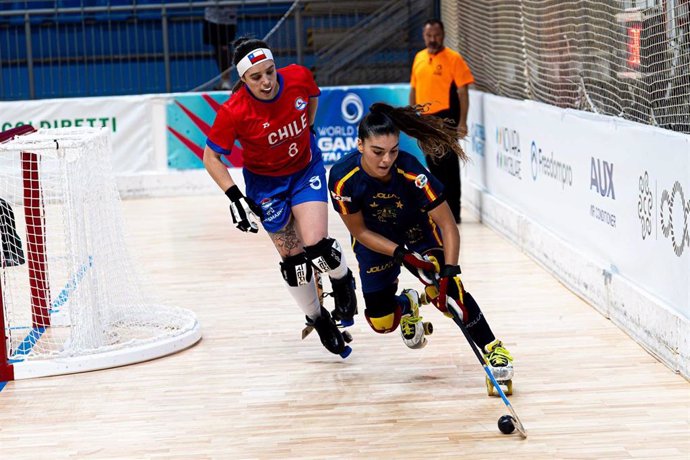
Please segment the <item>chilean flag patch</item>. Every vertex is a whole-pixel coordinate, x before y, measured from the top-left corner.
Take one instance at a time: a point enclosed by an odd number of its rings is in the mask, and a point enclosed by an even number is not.
[[[258,50],[247,55],[252,65],[264,59],[266,59],[266,56],[262,50]]]

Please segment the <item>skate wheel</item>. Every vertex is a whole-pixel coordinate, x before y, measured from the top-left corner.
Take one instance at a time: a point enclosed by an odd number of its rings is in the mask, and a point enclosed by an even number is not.
[[[488,396],[498,396],[498,394],[491,380],[487,377],[485,379],[487,392]]]
[[[434,330],[433,325],[431,322],[423,322],[423,326],[425,335],[432,335]]]
[[[342,327],[349,327],[355,324],[353,319],[350,320],[340,320],[340,324],[338,324]]]
[[[345,346],[344,350],[338,355],[342,356],[340,357],[344,359],[346,358],[351,354],[352,350],[350,346]]]
[[[348,331],[342,331],[342,335],[345,342],[348,343],[352,342],[353,339],[351,335]]]
[[[512,395],[512,380],[501,381],[497,380],[498,385],[500,386],[506,396]],[[489,378],[486,376],[486,382],[487,392],[489,396],[500,396],[499,392],[496,389]]]

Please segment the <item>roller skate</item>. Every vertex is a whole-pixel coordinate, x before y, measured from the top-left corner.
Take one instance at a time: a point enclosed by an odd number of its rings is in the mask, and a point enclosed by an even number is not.
[[[306,326],[302,332],[303,340],[312,330],[316,330],[323,346],[329,351],[342,357],[343,359],[348,357],[352,351],[351,347],[345,344],[351,342],[352,338],[350,334],[345,331],[341,332],[326,309],[321,306],[321,314],[318,318],[314,319],[306,317]]]
[[[357,301],[355,291],[355,281],[352,272],[348,269],[347,274],[342,278],[338,280],[332,278],[330,279],[333,291],[331,295],[334,299],[335,308],[332,313],[333,320],[339,321],[339,325],[343,327],[348,327],[354,324],[353,318],[357,311]]]
[[[512,365],[513,358],[508,350],[502,344],[501,340],[495,340],[484,347],[484,358],[492,374],[507,396],[512,394],[512,379],[514,374],[513,363]],[[487,392],[489,396],[499,396],[499,395],[490,379],[486,377]]]
[[[416,349],[423,348],[427,343],[426,335],[431,335],[433,332],[433,325],[429,322],[422,322],[422,318],[419,314],[419,304],[420,302],[419,295],[414,289],[404,289],[401,294],[408,299],[410,307],[402,316],[400,322],[400,330],[403,341],[409,348]]]

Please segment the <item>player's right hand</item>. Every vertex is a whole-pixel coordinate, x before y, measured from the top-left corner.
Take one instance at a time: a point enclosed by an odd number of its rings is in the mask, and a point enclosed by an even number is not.
[[[237,186],[233,184],[225,193],[231,201],[230,210],[233,222],[238,229],[244,232],[258,233],[258,228],[257,221],[260,221],[262,217],[262,210],[254,201],[244,196]]]
[[[464,287],[460,278],[461,270],[459,265],[444,265],[439,274],[439,291],[437,308],[443,312],[447,312],[447,305],[448,297],[452,298],[461,309],[464,305]]]
[[[397,264],[401,264],[415,276],[421,280],[425,285],[429,285],[433,284],[436,270],[434,264],[419,254],[415,252],[408,250],[402,246],[398,246],[394,252],[394,260]]]

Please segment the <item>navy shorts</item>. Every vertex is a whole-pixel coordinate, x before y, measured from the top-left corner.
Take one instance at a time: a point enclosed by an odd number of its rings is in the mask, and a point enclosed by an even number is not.
[[[362,293],[368,293],[380,291],[395,283],[400,273],[401,267],[395,263],[392,257],[371,250],[360,243],[355,241],[353,249],[359,264],[359,269]],[[442,240],[439,229],[430,222],[421,222],[404,231],[404,238],[391,239],[399,244],[405,244],[407,248],[421,254],[431,249],[442,247]]]
[[[301,203],[315,201],[328,202],[326,174],[321,154],[317,150],[312,152],[312,159],[306,168],[291,175],[283,176],[268,176],[254,174],[245,168],[243,173],[246,186],[246,195],[262,207],[263,215],[262,225],[267,232],[276,233],[285,227],[289,221],[292,207]]]

